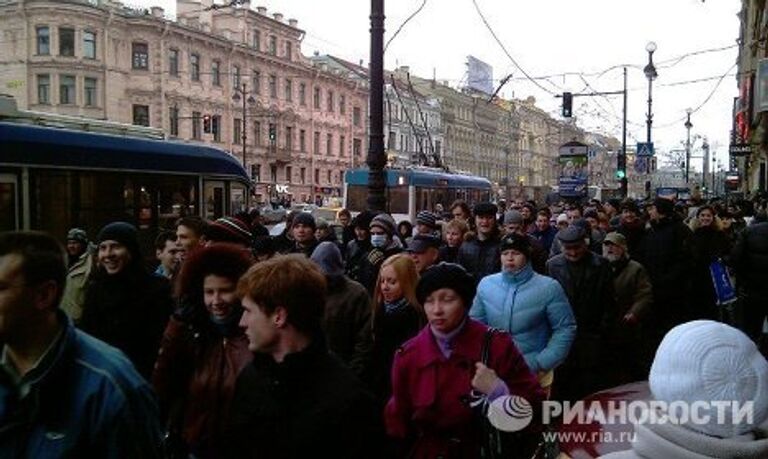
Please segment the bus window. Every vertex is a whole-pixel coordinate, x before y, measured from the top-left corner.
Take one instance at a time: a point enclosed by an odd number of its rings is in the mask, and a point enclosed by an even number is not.
[[[215,220],[224,216],[224,212],[225,208],[224,204],[224,182],[215,181],[217,182],[207,181],[204,184],[204,197],[205,213],[204,218],[211,220]]]
[[[17,185],[16,176],[9,174],[0,174],[0,231],[13,231],[19,229],[18,198]]]

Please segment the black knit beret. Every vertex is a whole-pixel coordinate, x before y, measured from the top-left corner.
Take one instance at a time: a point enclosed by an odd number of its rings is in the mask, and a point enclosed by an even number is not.
[[[428,296],[435,291],[444,288],[449,288],[455,291],[462,299],[464,305],[467,310],[471,307],[476,291],[476,287],[474,279],[461,265],[450,263],[442,262],[427,269],[420,277],[416,290],[416,296],[418,301],[423,304]]]

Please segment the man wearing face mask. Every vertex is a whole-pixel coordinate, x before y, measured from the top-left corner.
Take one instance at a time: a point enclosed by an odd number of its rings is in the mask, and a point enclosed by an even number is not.
[[[517,347],[523,355],[530,370],[538,375],[542,387],[549,388],[553,379],[553,370],[565,360],[576,335],[576,321],[565,293],[558,282],[549,277],[538,274],[533,269],[530,261],[532,250],[528,236],[516,233],[511,233],[502,238],[500,247],[502,272],[481,279],[469,316],[487,325],[510,333]]]
[[[370,294],[373,293],[381,265],[385,259],[395,254],[403,252],[403,248],[398,238],[394,237],[396,229],[396,225],[394,220],[389,214],[381,213],[373,217],[369,226],[371,248],[367,253],[359,262],[359,269],[357,281],[364,285]]]

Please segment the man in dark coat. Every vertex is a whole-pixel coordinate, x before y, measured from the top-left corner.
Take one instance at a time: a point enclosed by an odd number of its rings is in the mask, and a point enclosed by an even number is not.
[[[626,238],[628,250],[636,260],[641,261],[642,254],[640,248],[645,235],[645,223],[641,217],[639,206],[633,201],[628,199],[621,205],[621,212],[616,230]]]
[[[381,452],[381,415],[375,408],[373,397],[367,393],[352,371],[328,351],[322,334],[321,325],[326,297],[326,279],[314,263],[302,256],[287,255],[256,264],[241,278],[238,287],[244,310],[240,324],[245,330],[255,360],[240,373],[235,392],[230,426],[228,434],[230,450],[226,457],[281,458],[326,457],[345,458],[376,457]]]
[[[372,318],[371,300],[364,286],[344,275],[342,256],[338,245],[332,242],[321,242],[314,251],[310,259],[318,265],[325,276],[328,286],[323,325],[329,349],[351,368],[362,381],[367,375],[367,370],[370,364],[373,343],[371,322]]]
[[[153,369],[161,338],[173,308],[167,279],[148,273],[143,266],[143,259],[137,238],[137,230],[133,225],[123,222],[114,222],[105,226],[97,236],[99,266],[87,289],[79,328],[124,352],[142,376],[149,379]]]
[[[609,261],[589,250],[589,239],[583,228],[576,226],[571,226],[559,232],[557,236],[562,246],[562,253],[547,261],[547,273],[559,282],[565,291],[573,310],[577,324],[577,334],[569,355],[565,362],[558,370],[555,380],[555,392],[559,398],[566,400],[578,400],[589,394],[607,387],[605,376],[610,369],[605,366],[605,340],[608,329],[610,317],[615,308],[615,302],[612,270]]]
[[[675,215],[673,201],[657,197],[648,208],[650,226],[642,241],[638,260],[644,265],[651,279],[654,295],[654,308],[648,319],[657,322],[650,325],[656,333],[657,343],[672,328],[691,319],[694,315],[690,308],[689,297],[690,272],[692,259],[690,248],[691,230]]]
[[[476,226],[476,233],[475,238],[464,242],[459,250],[457,262],[464,267],[466,271],[472,275],[478,283],[486,275],[497,273],[501,270],[500,259],[500,231],[497,224],[498,207],[489,201],[476,204],[473,210]]]
[[[768,313],[768,279],[766,275],[768,271],[768,223],[765,213],[759,213],[751,224],[740,235],[731,253],[731,263],[735,271],[739,296],[743,303],[744,324],[742,328],[750,337],[756,340],[762,332],[763,321]]]
[[[294,217],[291,227],[291,233],[293,236],[294,245],[285,253],[299,253],[309,257],[317,246],[318,242],[315,236],[315,232],[317,228],[315,219],[309,212],[301,212]]]

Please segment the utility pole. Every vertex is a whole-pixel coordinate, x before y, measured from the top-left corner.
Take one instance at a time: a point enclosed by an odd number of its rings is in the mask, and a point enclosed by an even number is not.
[[[687,115],[687,119],[684,125],[687,130],[686,150],[685,173],[685,180],[687,186],[689,182],[690,161],[691,157],[691,150],[690,131],[693,126],[690,119],[692,111],[689,107],[686,111]]]
[[[367,163],[369,167],[369,194],[367,199],[368,209],[372,211],[384,211],[386,206],[385,189],[386,184],[384,169],[386,162],[384,143],[384,129],[383,97],[384,85],[383,62],[384,22],[385,18],[384,11],[384,0],[371,0],[370,59],[369,69],[370,79],[370,121],[369,148],[367,158]]]
[[[620,193],[622,198],[626,198],[628,194],[628,180],[626,172],[626,158],[627,136],[627,68],[624,66],[623,73],[624,80],[623,97],[623,110],[622,133],[622,150],[620,154],[619,167],[623,167],[623,175],[620,180]],[[650,123],[649,125],[649,138],[650,136]]]

